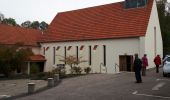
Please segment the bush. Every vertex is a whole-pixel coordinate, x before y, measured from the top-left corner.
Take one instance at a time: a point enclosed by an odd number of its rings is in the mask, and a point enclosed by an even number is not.
[[[58,68],[54,68],[51,73],[50,71],[49,74],[50,72],[53,77],[54,75],[55,74],[59,74],[59,77],[65,77],[66,74],[65,67],[56,67]]]
[[[30,74],[35,74],[39,73],[39,68],[37,64],[32,64],[30,67]]]
[[[30,79],[35,80],[45,80],[49,77],[47,77],[47,73],[45,72],[41,72],[39,73],[30,75]]]
[[[73,67],[72,69],[73,73],[77,74],[81,74],[82,70],[80,67]]]
[[[85,69],[84,67],[84,73],[85,71],[87,75],[91,70],[91,68],[90,67],[86,67]]]

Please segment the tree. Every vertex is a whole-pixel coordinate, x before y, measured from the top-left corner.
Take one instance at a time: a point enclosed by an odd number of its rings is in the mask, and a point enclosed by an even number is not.
[[[78,58],[75,56],[70,56],[72,55],[66,57],[60,56],[64,59],[60,59],[59,61],[64,62],[70,66],[71,70],[71,74],[75,73],[74,72],[78,74],[79,72],[80,70],[81,72],[81,68],[79,66],[75,66],[81,64],[79,63],[88,62],[86,60],[82,60],[82,57],[78,57]]]
[[[161,0],[157,1],[157,3],[158,13],[160,25],[163,41],[163,47],[164,55],[169,54],[170,54],[170,38],[169,40],[170,36],[170,27],[169,29],[170,23],[170,14],[169,7],[167,10],[167,5],[168,5],[170,4],[166,1],[168,0]]]
[[[21,26],[26,28],[30,28],[31,26],[31,21],[26,21],[22,23]]]
[[[40,29],[40,23],[37,21],[33,21],[31,25],[31,28],[38,29]]]
[[[27,60],[29,56],[33,54],[31,50],[27,48],[22,48],[21,46],[17,45],[9,46],[5,46],[1,45],[0,48],[0,73],[2,73],[6,76],[8,76],[6,77],[10,76],[10,74],[18,69],[25,69],[24,66],[25,61]]]
[[[12,25],[13,26],[17,26],[17,24],[15,20],[16,19],[10,18],[4,18],[2,22],[4,24]]]
[[[42,21],[40,24],[40,29],[42,30],[46,30],[48,28],[48,24],[46,22]]]

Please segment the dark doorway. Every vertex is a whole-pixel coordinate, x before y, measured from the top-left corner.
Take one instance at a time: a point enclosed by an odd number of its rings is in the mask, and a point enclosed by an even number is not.
[[[120,71],[127,71],[131,72],[134,71],[133,64],[133,56],[131,55],[120,55],[119,58],[119,67]]]
[[[39,72],[44,72],[44,62],[31,62],[31,71],[32,69],[35,70],[35,69]],[[36,67],[38,68],[33,68]]]

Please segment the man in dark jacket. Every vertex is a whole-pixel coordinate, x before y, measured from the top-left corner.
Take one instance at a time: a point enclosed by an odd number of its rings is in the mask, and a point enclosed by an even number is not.
[[[139,60],[138,54],[135,54],[134,67],[136,80],[136,83],[141,83],[142,81],[141,74],[142,62],[140,58]]]

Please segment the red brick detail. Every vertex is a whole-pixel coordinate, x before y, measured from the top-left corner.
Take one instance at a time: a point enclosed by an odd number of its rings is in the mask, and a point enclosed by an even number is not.
[[[93,49],[94,50],[96,50],[98,46],[99,45],[95,45]]]
[[[46,49],[46,52],[49,48],[50,47],[46,47],[45,51]]]
[[[83,44],[80,48],[80,50],[83,50],[84,46]]]
[[[70,50],[72,46],[69,46],[67,50],[69,51]]]
[[[58,50],[60,49],[60,46],[59,46],[55,49]]]

